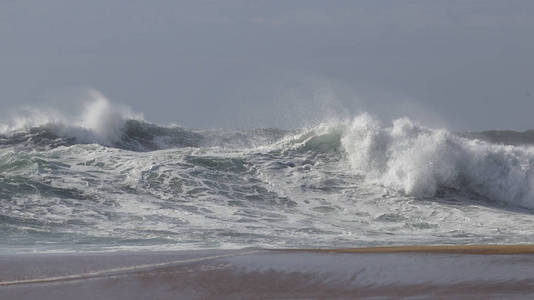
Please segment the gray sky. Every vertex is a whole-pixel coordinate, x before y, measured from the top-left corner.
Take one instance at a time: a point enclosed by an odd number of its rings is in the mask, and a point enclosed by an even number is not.
[[[162,123],[174,122],[190,127],[292,127],[311,123],[330,116],[349,116],[366,110],[385,119],[406,115],[455,130],[472,130],[504,128],[521,130],[534,127],[534,1],[494,0],[468,1],[397,1],[366,0],[362,1],[125,1],[103,0],[80,1],[64,0],[0,0],[0,115],[5,118],[13,108],[23,105],[40,105],[75,96],[77,90],[92,88],[99,90],[114,102],[129,105],[135,112],[142,112],[147,120]]]

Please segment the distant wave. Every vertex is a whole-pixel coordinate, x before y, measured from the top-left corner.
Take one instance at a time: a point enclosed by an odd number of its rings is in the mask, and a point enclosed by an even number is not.
[[[232,130],[196,130],[175,126],[170,127],[157,125],[140,120],[130,120],[122,121],[118,134],[111,139],[103,139],[92,130],[80,127],[66,126],[62,124],[47,124],[21,131],[17,131],[0,134],[0,146],[18,146],[37,149],[49,149],[61,146],[70,146],[78,144],[95,144],[133,151],[152,151],[172,148],[191,147],[212,147],[247,148],[272,143],[286,135],[289,131],[278,129]]]
[[[534,130],[529,130],[521,132],[509,130],[491,130],[487,131],[477,132],[472,132],[458,133],[458,135],[471,139],[477,139],[491,143],[498,144],[508,145],[523,146],[534,145]]]
[[[28,116],[16,118],[8,124],[0,125],[0,146],[23,146],[27,148],[45,149],[78,144],[96,144],[134,151],[151,151],[171,148],[188,147],[237,147],[246,148],[274,142],[284,136],[289,131],[278,129],[235,130],[200,130],[188,129],[177,126],[164,126],[153,124],[131,114],[122,112],[114,108],[108,100],[97,92],[93,92],[93,101],[87,104],[81,115],[74,118],[68,118],[57,112],[47,114],[40,111],[32,111]]]

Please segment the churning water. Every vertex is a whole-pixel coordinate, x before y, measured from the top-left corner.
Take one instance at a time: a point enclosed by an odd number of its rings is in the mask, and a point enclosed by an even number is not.
[[[7,123],[0,128],[0,252],[101,250],[120,249],[171,249],[269,247],[341,247],[414,244],[517,243],[534,242],[534,148],[528,145],[533,132],[496,132],[461,134],[424,127],[407,119],[399,119],[390,124],[383,124],[367,114],[298,130],[262,129],[241,131],[221,130],[196,130],[173,126],[160,126],[113,110],[106,99],[99,97],[76,122],[48,116],[32,117]]]

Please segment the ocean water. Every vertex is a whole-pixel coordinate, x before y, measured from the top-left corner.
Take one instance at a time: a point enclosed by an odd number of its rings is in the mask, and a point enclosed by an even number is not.
[[[303,248],[422,244],[534,243],[534,152],[534,132],[497,131],[473,133],[455,133],[442,129],[432,129],[403,117],[386,125],[368,114],[294,130],[275,129],[237,130],[197,130],[174,126],[161,126],[115,110],[105,98],[97,98],[77,120],[40,113],[6,122],[0,127],[0,253],[67,251],[97,251],[139,249],[161,250],[178,249],[260,247],[275,248]]]

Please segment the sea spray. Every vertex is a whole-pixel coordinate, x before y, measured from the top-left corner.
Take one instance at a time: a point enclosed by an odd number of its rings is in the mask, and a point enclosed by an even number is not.
[[[79,124],[80,127],[91,131],[100,143],[111,144],[119,140],[120,138],[122,129],[126,120],[126,118],[113,107],[107,98],[106,98],[101,94],[95,91],[91,91],[91,101],[87,103],[81,117]]]
[[[6,136],[28,132],[32,131],[35,132],[40,128],[58,137],[70,138],[76,143],[96,143],[106,145],[112,145],[120,140],[124,130],[124,126],[127,120],[143,120],[142,115],[133,113],[128,107],[113,104],[102,94],[95,90],[88,90],[81,105],[81,111],[77,114],[73,114],[56,109],[48,108],[25,107],[19,112],[0,126],[0,134]]]

